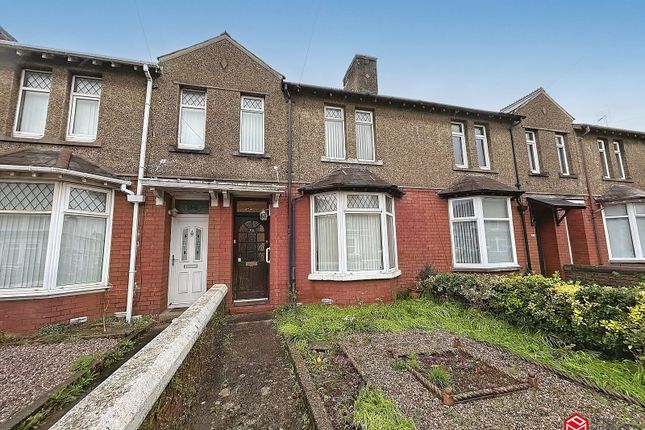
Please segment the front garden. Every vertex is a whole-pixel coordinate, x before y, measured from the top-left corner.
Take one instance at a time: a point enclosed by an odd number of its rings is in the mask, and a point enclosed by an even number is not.
[[[539,276],[509,277],[447,274],[432,276],[421,281],[423,298],[398,300],[389,305],[379,304],[341,308],[321,305],[282,308],[277,315],[277,326],[281,335],[296,344],[305,360],[334,428],[394,429],[399,428],[507,428],[531,423],[531,428],[561,428],[564,419],[576,411],[585,415],[596,428],[638,428],[645,419],[645,371],[643,364],[645,289],[642,285],[632,289],[585,286]],[[455,406],[445,406],[442,397],[448,389]],[[455,349],[455,337],[461,345]],[[534,385],[528,384],[532,373]]]

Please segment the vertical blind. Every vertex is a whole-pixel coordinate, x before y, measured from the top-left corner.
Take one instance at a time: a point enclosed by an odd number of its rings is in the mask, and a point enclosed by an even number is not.
[[[43,287],[43,282],[49,233],[50,215],[0,214],[0,288],[24,288]]]
[[[25,70],[24,73],[21,94],[21,100],[19,108],[16,131],[23,133],[38,135],[43,135],[46,123],[49,95],[51,88],[51,74],[47,72],[41,72]]]
[[[362,111],[356,111],[355,115],[356,131],[356,143],[357,159],[364,161],[374,161],[375,157],[374,150],[373,121],[373,116],[372,112]]]
[[[181,95],[180,126],[180,146],[195,149],[203,149],[205,142],[205,124],[206,102],[206,91],[201,91],[183,89]]]
[[[95,138],[97,132],[99,105],[102,85],[102,81],[99,79],[75,76],[74,79],[72,97],[72,110],[73,116],[70,127],[69,134],[76,137]]]
[[[337,218],[335,214],[333,215],[326,215],[316,216],[316,252],[316,271],[339,271],[338,241]]]
[[[350,213],[346,215],[346,235],[347,271],[358,271],[383,270],[383,255],[382,246],[380,214],[358,214]]]
[[[248,97],[242,97],[241,125],[240,128],[240,152],[255,153],[264,153],[264,113],[263,109],[264,103],[263,99]]]
[[[105,242],[106,218],[100,218],[68,214],[64,216],[57,280],[57,285],[60,286],[100,282],[102,277],[103,259],[103,254]]]
[[[337,159],[345,159],[344,113],[342,108],[325,107],[325,127],[326,157]]]

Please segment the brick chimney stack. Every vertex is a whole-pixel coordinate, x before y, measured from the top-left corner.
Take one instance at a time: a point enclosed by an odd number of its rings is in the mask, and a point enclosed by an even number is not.
[[[377,58],[364,55],[356,54],[354,57],[343,79],[343,85],[344,89],[350,91],[370,94],[374,95],[378,94],[377,69]]]

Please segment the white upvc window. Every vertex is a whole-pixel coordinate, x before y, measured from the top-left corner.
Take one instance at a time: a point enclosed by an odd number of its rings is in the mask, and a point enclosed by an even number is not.
[[[66,139],[76,141],[96,141],[102,83],[101,79],[97,78],[81,76],[74,76],[72,80],[71,95]]]
[[[0,297],[21,297],[64,294],[90,290],[107,288],[113,200],[113,191],[104,189],[63,182],[31,182],[1,181],[0,186]]]
[[[515,245],[510,198],[504,197],[483,197],[454,198],[449,201],[449,209],[453,262],[453,268],[458,269],[475,269],[480,270],[491,269],[518,268]]]
[[[178,147],[182,149],[188,149],[199,150],[204,149],[205,145],[206,102],[207,103],[206,91],[190,89],[181,89],[179,125],[179,138]]]
[[[530,131],[526,130],[525,133],[525,137],[527,145],[528,151],[529,168],[531,173],[536,174],[540,174],[540,167],[538,153],[536,135],[534,131]]]
[[[373,112],[369,111],[357,110],[355,112],[356,136],[356,143],[357,159],[360,161],[375,161],[374,129],[373,124]]]
[[[487,138],[486,131],[486,127],[482,125],[474,125],[475,140],[476,150],[479,168],[485,170],[490,170],[490,163],[488,143]]]
[[[41,138],[44,134],[47,117],[48,105],[52,82],[50,72],[24,69],[22,72],[21,84],[14,126],[13,134],[18,137]]]
[[[619,141],[613,141],[613,146],[614,154],[618,171],[616,172],[619,174],[619,178],[622,179],[626,179],[626,177],[623,159],[621,149],[621,145]]]
[[[605,141],[601,139],[598,139],[597,142],[601,165],[602,170],[603,178],[610,178],[610,174],[607,154]]]
[[[399,275],[397,257],[395,219],[393,198],[386,194],[378,193],[353,192],[349,191],[314,195],[311,199],[311,240],[312,270],[309,279],[348,280],[391,278]]]
[[[645,261],[645,203],[624,203],[620,204],[605,205],[603,208],[603,217],[610,261]]]
[[[453,144],[454,158],[455,166],[459,168],[468,168],[468,162],[466,152],[466,144],[464,124],[460,122],[451,122],[452,144]]]
[[[564,135],[556,134],[555,137],[556,143],[556,147],[560,169],[560,173],[565,176],[570,174]]]
[[[325,124],[325,151],[326,158],[333,159],[345,159],[345,136],[344,113],[344,109],[339,107],[325,106],[324,110]]]
[[[264,139],[264,99],[259,97],[243,96],[241,98],[240,138],[240,153],[262,154],[265,152]]]

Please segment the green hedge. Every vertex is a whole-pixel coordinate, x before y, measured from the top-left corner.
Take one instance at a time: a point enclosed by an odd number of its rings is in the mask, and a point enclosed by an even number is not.
[[[425,294],[440,298],[450,298],[491,313],[521,327],[542,331],[548,334],[555,345],[595,350],[611,357],[627,357],[645,359],[645,282],[630,288],[602,287],[561,280],[557,275],[546,277],[539,275],[509,276],[460,274],[447,273],[430,276],[420,282]]]

